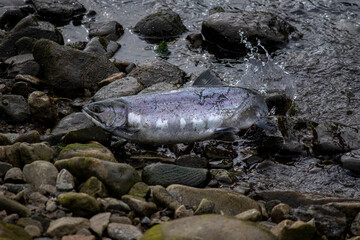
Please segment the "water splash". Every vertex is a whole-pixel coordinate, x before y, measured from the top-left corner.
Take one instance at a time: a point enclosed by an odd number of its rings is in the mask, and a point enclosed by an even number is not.
[[[290,98],[295,100],[296,94],[295,78],[285,71],[283,65],[274,61],[271,56],[266,49],[261,43],[259,39],[256,45],[254,45],[245,37],[243,32],[240,31],[241,41],[245,46],[248,50],[247,56],[244,59],[245,66],[244,73],[241,78],[237,81],[235,85],[249,88],[258,90],[261,93],[265,95],[284,94]]]

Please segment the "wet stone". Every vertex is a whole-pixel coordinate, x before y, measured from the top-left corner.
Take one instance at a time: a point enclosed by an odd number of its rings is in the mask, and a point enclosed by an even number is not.
[[[183,155],[177,158],[175,163],[180,166],[196,168],[207,168],[208,166],[208,161],[206,158],[197,156],[198,155]]]
[[[15,26],[19,21],[28,15],[28,13],[20,8],[18,7],[12,7],[10,8],[6,8],[5,10],[0,17],[0,28],[2,29],[9,30]]]
[[[230,184],[234,183],[237,179],[235,175],[232,173],[224,169],[212,169],[211,168],[210,173],[213,179],[215,179],[221,183]]]
[[[154,201],[157,205],[165,208],[169,208],[170,210],[174,211],[180,207],[181,205],[181,203],[176,200],[165,188],[159,185],[157,185],[152,187],[151,186],[151,190]]]
[[[32,130],[18,136],[15,140],[15,142],[19,142],[36,143],[40,143],[40,136],[39,132],[35,130]]]
[[[140,197],[137,197],[128,195],[124,195],[121,199],[123,201],[133,210],[139,214],[147,216],[150,216],[158,210],[156,205],[152,202],[148,202],[144,199]]]
[[[64,159],[68,159],[74,157],[93,157],[102,160],[112,162],[117,162],[114,155],[113,154],[110,150],[99,143],[94,141],[84,144],[79,143],[75,143],[67,145],[63,148],[59,154],[58,158],[59,160]]]
[[[352,171],[358,173],[360,173],[360,150],[353,150],[355,151],[348,152],[341,156],[341,161],[344,168]]]
[[[5,239],[18,240],[31,240],[32,238],[24,229],[18,226],[0,221],[0,237]]]
[[[20,216],[21,216],[25,217],[30,216],[31,213],[29,209],[21,204],[13,200],[12,200],[0,195],[0,208],[6,210],[7,213],[9,214],[16,213]]]
[[[214,213],[215,204],[214,202],[207,199],[202,199],[199,205],[195,211],[194,214],[196,215],[209,214]]]
[[[148,197],[150,192],[150,188],[146,183],[142,182],[138,182],[131,188],[128,194],[131,195],[140,197],[145,198],[147,198]]]
[[[123,72],[119,72],[121,73],[116,73],[112,75],[105,79],[104,79],[98,83],[99,88],[100,87],[103,87],[117,80],[124,78],[127,75]]]
[[[185,73],[181,69],[174,65],[169,63],[166,61],[158,59],[149,59],[138,64],[128,75],[137,79],[145,86],[143,87],[148,87],[161,82],[166,82],[172,84],[178,84],[182,85],[185,81]]]
[[[284,220],[274,227],[271,230],[272,233],[277,236],[279,240],[304,240],[323,239],[317,232],[314,222],[307,222],[298,221],[294,222],[290,220]]]
[[[7,77],[9,78],[13,78],[17,75],[19,74],[26,75],[31,75],[36,76],[39,74],[40,70],[40,65],[36,62],[35,62],[33,57],[32,54],[24,54],[22,55],[17,55],[6,59],[5,63],[10,65],[8,66],[10,66],[7,71]]]
[[[15,45],[19,54],[27,54],[32,53],[32,50],[33,46],[37,40],[37,39],[29,37],[23,37],[16,41]]]
[[[149,15],[142,19],[136,24],[134,28],[134,32],[139,34],[141,38],[152,41],[161,42],[161,41],[176,38],[187,30],[183,24],[179,15],[171,10],[169,9],[161,9],[154,13]]]
[[[285,219],[290,212],[291,211],[291,207],[290,206],[286,204],[280,203],[273,207],[270,214],[273,222],[278,223]]]
[[[36,89],[29,83],[25,81],[20,80],[15,82],[12,88],[12,93],[16,95],[20,95],[26,98],[32,93],[30,92],[36,91]],[[18,74],[16,77],[20,75],[21,76],[30,76],[28,75],[23,75]]]
[[[136,94],[143,89],[142,85],[136,78],[132,77],[126,77],[115,81],[103,87],[97,91],[93,97],[94,101],[98,101],[110,98],[115,98],[125,96],[134,95]]]
[[[88,28],[89,26],[89,36],[90,38],[97,37],[102,37],[108,40],[116,41],[121,37],[124,32],[123,26],[119,23],[115,21],[110,21],[106,22],[93,22],[89,23]]]
[[[76,0],[64,0],[60,2],[56,1],[46,0],[34,0],[32,1],[38,14],[43,17],[56,20],[65,21],[69,20],[75,16],[84,13],[86,10],[82,4],[81,4]]]
[[[262,219],[262,215],[260,211],[256,209],[252,209],[245,211],[235,216],[238,219],[246,221],[251,221],[256,222],[261,220]]]
[[[65,169],[61,169],[61,171],[57,174],[56,183],[56,189],[59,191],[70,191],[74,189],[75,185],[74,178],[71,173],[67,170]]]
[[[102,235],[104,231],[107,227],[109,223],[110,219],[111,213],[107,212],[103,213],[100,213],[96,215],[95,215],[91,218],[90,219],[90,227],[98,236],[102,236]]]

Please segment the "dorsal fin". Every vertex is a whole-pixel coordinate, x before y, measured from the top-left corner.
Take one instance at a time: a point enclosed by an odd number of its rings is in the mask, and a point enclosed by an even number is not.
[[[223,86],[225,85],[217,75],[216,73],[209,69],[200,74],[199,76],[194,82],[192,86],[198,87],[205,86]]]

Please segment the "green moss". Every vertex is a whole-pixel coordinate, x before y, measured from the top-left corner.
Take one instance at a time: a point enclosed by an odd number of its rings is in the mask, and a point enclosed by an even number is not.
[[[24,229],[16,225],[3,222],[0,221],[0,239],[9,240],[31,240],[32,238]]]
[[[61,154],[68,151],[75,150],[82,150],[92,148],[96,148],[100,149],[104,147],[100,145],[95,143],[82,144],[80,143],[73,143],[75,144],[70,144],[64,147],[60,153]]]
[[[157,46],[155,51],[160,54],[163,55],[169,55],[170,53],[169,49],[168,51],[168,46],[166,42],[164,41],[162,41],[162,42],[157,45],[159,46]]]

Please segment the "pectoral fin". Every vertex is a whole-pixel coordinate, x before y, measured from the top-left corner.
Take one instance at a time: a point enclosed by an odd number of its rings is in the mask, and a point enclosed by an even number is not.
[[[192,86],[195,87],[214,86],[223,86],[225,85],[221,80],[216,74],[216,73],[208,69],[199,75],[199,76],[194,82]]]

